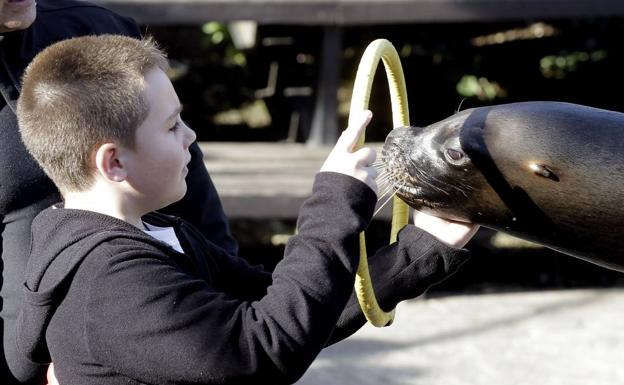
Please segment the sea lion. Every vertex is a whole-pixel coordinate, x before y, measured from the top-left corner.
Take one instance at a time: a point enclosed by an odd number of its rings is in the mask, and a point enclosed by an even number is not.
[[[451,219],[472,222],[525,239],[608,268],[624,271],[624,114],[575,104],[556,102],[525,102],[468,109],[424,128],[406,127],[394,129],[388,136],[381,152],[382,163],[396,194],[413,208]]]

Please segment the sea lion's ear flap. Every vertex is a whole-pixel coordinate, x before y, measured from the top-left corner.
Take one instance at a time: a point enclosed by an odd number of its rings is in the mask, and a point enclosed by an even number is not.
[[[560,179],[559,178],[552,169],[552,168],[546,165],[542,164],[535,163],[531,163],[530,165],[529,163],[529,168],[535,175],[546,178],[552,180],[559,183]]]

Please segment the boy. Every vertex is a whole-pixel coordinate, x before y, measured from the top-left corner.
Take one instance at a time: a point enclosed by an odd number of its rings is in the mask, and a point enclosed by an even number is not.
[[[167,60],[151,41],[115,36],[82,37],[58,43],[40,53],[26,70],[17,112],[24,145],[62,192],[64,203],[43,211],[32,224],[33,241],[26,276],[24,308],[20,316],[16,348],[34,362],[53,362],[60,384],[291,383],[299,378],[324,346],[345,337],[362,325],[363,319],[354,302],[349,303],[358,259],[358,234],[369,224],[376,201],[373,162],[375,155],[369,148],[351,152],[354,143],[371,116],[363,113],[360,126],[346,129],[315,180],[312,196],[302,206],[298,224],[299,233],[288,242],[284,258],[270,274],[251,266],[211,243],[184,220],[153,212],[184,197],[189,148],[196,136],[180,118],[181,106],[166,73]],[[416,295],[454,271],[467,257],[466,250],[457,250],[410,226],[395,244],[380,251],[372,260],[382,306],[389,307]],[[464,239],[470,236],[472,228],[465,225]]]

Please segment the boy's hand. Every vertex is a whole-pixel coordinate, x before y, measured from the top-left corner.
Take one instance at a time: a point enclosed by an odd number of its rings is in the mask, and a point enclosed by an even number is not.
[[[434,236],[444,243],[453,247],[460,248],[464,247],[467,242],[471,239],[478,230],[479,226],[471,223],[454,221],[443,219],[438,217],[414,210],[413,218],[414,220],[414,225],[426,231]]]
[[[365,183],[377,194],[377,185],[375,179],[378,174],[377,170],[370,165],[376,160],[376,155],[374,150],[368,147],[364,147],[354,152],[352,152],[359,138],[372,117],[371,111],[365,110],[356,119],[357,124],[344,130],[333,149],[328,156],[320,170],[322,172],[326,171],[335,172],[351,176]]]

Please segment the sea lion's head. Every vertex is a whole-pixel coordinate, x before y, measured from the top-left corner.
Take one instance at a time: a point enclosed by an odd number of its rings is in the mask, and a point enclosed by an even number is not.
[[[381,151],[381,160],[384,167],[382,171],[387,182],[399,197],[412,207],[419,210],[432,212],[454,220],[479,222],[484,218],[477,218],[486,215],[492,216],[493,210],[500,216],[503,209],[501,201],[496,199],[491,188],[481,172],[475,165],[462,143],[463,139],[462,130],[471,111],[467,110],[426,127],[399,127],[390,132]]]

